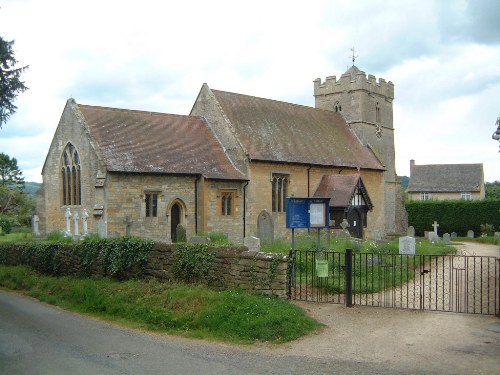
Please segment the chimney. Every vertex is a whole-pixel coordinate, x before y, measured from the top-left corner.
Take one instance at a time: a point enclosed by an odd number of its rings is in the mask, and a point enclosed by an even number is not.
[[[411,159],[410,162],[410,178],[412,174],[412,170],[415,164],[415,160],[413,159]]]

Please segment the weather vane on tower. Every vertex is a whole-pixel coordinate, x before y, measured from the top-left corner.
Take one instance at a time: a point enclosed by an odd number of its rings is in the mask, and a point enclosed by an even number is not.
[[[359,56],[357,55],[355,55],[355,50],[354,45],[351,49],[352,52],[352,56],[349,57],[352,57],[352,64],[354,67],[355,63],[355,59]]]

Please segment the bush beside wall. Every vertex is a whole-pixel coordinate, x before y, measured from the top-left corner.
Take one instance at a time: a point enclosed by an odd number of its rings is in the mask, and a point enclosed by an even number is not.
[[[492,224],[495,229],[500,228],[500,199],[488,199],[484,200],[464,201],[466,200],[433,201],[410,201],[406,203],[409,224],[415,228],[416,235],[423,236],[425,231],[433,231],[432,225],[435,220],[439,224],[438,233],[441,237],[444,233],[450,233],[455,232],[460,236],[466,236],[468,230],[473,230],[477,237],[481,232],[481,224]]]

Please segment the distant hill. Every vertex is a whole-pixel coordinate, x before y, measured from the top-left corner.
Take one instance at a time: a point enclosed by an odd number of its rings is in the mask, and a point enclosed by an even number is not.
[[[403,187],[405,189],[407,189],[409,182],[409,177],[405,176],[399,176],[400,179]]]
[[[25,182],[24,187],[24,191],[29,194],[34,196],[40,188],[42,184],[37,182]]]

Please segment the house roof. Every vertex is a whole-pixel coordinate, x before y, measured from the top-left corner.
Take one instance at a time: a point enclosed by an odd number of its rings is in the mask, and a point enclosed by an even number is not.
[[[214,135],[205,119],[200,117],[111,108],[85,105],[74,103],[75,108],[81,112],[92,139],[97,143],[100,154],[103,158],[108,171],[121,172],[176,174],[189,174],[202,175],[207,178],[216,179],[223,179],[244,180],[245,178],[240,171],[236,169],[225,154],[222,146]]]
[[[353,174],[349,175],[324,175],[313,197],[321,197],[330,198],[330,207],[348,207],[351,205],[352,199],[358,185],[359,184],[362,194],[367,206],[371,209],[373,206],[359,174]]]
[[[414,165],[412,166],[410,179],[408,187],[408,192],[467,192],[480,191],[484,182],[483,165],[479,164],[446,164]]]
[[[215,90],[211,90],[232,126],[234,133],[244,148],[250,159],[262,161],[295,163],[383,170],[384,167],[371,150],[363,145],[340,114],[336,112],[245,95]]]

